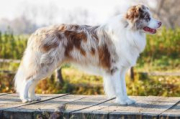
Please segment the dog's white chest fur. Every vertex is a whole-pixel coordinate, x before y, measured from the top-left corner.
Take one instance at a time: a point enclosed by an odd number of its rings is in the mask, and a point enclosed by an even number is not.
[[[123,19],[123,15],[116,16],[120,18],[117,19],[117,18],[112,19],[109,23],[109,31],[110,35],[112,38],[114,44],[116,48],[116,51],[119,57],[119,64],[117,65],[121,66],[130,67],[135,65],[140,53],[145,49],[146,42],[146,38],[145,34],[138,31],[133,31],[129,30],[128,26],[125,26]]]

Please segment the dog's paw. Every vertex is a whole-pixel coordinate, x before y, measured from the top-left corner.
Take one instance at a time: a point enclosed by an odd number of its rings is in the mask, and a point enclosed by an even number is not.
[[[30,101],[28,102],[36,101],[40,101],[41,99],[42,98],[38,96],[34,96],[28,99]]]
[[[123,100],[119,100],[121,99],[116,98],[115,103],[118,103],[120,105],[124,105],[122,106],[126,105],[126,102]]]
[[[24,103],[28,103],[29,101],[28,97],[27,99],[22,99],[20,100]]]
[[[131,99],[128,97],[126,100],[126,102],[128,105],[135,104],[137,102],[135,100]]]
[[[135,104],[137,102],[133,100],[127,97],[127,98],[124,99],[116,98],[115,103],[117,103],[121,105],[128,105]]]
[[[41,97],[37,96],[33,96],[35,97],[21,99],[23,103],[27,103],[35,101],[40,101],[41,99]]]

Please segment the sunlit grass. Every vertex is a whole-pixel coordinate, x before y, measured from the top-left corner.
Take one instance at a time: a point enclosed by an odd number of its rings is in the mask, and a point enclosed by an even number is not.
[[[36,89],[36,93],[48,94],[51,93],[63,93],[91,95],[95,95],[104,94],[103,87],[103,81],[101,77],[89,75],[82,72],[74,68],[69,67],[65,68],[62,69],[62,73],[64,81],[64,84],[60,84],[58,83],[53,75],[49,78],[43,79],[45,80],[40,81]],[[138,96],[136,95],[145,96],[151,95],[158,96],[180,96],[180,77],[154,76],[149,76],[145,74],[137,73],[136,71],[135,75],[135,79],[132,81],[127,74],[126,78],[128,94]],[[13,80],[14,74],[12,74],[0,73],[0,93],[5,92],[12,93],[16,91],[14,91]]]

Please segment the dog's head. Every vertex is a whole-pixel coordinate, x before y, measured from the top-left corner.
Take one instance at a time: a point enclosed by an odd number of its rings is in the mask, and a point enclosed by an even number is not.
[[[139,4],[140,5],[136,5],[129,8],[127,12],[125,17],[130,25],[131,25],[132,28],[136,30],[141,30],[147,33],[154,34],[156,33],[156,31],[162,24],[161,22],[153,18],[150,12],[149,8],[143,5]]]

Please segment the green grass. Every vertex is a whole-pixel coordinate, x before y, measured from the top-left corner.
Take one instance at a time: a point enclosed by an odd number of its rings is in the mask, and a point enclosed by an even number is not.
[[[102,79],[101,77],[89,75],[70,67],[68,68],[66,67],[62,69],[62,72],[65,83],[63,85],[58,83],[55,79],[53,74],[50,78],[43,79],[45,80],[40,81],[36,89],[36,93],[41,93],[45,94],[52,93],[65,93],[76,94],[93,95],[104,94],[102,83]],[[150,76],[143,74],[136,73],[135,76],[135,80],[131,81],[128,75],[126,77],[128,94],[131,95],[138,96],[136,95],[143,96],[153,95],[156,96],[180,96],[180,77],[176,77]],[[12,80],[14,76],[13,74],[5,74],[0,73],[0,92],[14,92],[13,85],[13,80]]]

